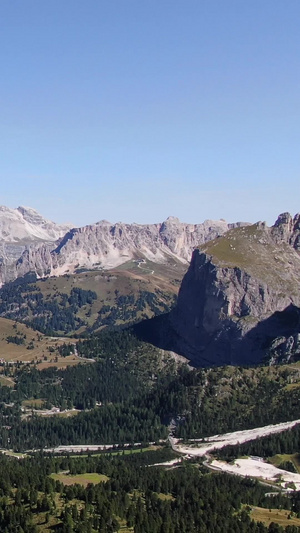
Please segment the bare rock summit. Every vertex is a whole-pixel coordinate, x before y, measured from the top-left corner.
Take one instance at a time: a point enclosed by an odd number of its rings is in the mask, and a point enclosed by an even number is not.
[[[134,259],[144,258],[155,263],[166,263],[171,260],[188,264],[195,246],[208,241],[242,223],[230,224],[224,221],[206,221],[201,224],[184,224],[174,217],[170,217],[162,223],[144,225],[119,223],[113,224],[105,221],[68,231],[55,247],[47,245],[29,247],[22,255],[16,264],[15,277],[21,276],[30,271],[35,273],[39,277],[70,274],[81,268],[92,269],[110,269]]]
[[[0,285],[16,277],[16,262],[25,250],[31,245],[44,243],[48,243],[51,245],[63,236],[70,228],[71,224],[59,225],[44,218],[34,209],[26,207],[19,207],[15,210],[4,206],[0,206]]]
[[[39,241],[42,242],[55,242],[67,232],[70,229],[71,225],[67,224],[63,225],[59,225],[44,218],[34,209],[27,207],[20,207],[13,209],[4,206],[0,206],[0,243],[9,243],[26,244]]]

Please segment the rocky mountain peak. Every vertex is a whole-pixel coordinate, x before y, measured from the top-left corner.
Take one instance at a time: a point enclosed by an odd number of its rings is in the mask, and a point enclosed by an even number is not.
[[[165,223],[172,224],[181,224],[181,223],[180,219],[174,216],[170,216],[166,219]]]
[[[182,282],[177,305],[170,315],[170,322],[177,345],[172,349],[194,360],[197,364],[256,363],[265,355],[267,345],[279,335],[288,338],[293,335],[297,337],[299,324],[293,318],[299,316],[296,311],[300,306],[300,256],[295,245],[298,232],[299,216],[293,218],[284,213],[274,227],[269,228],[265,223],[258,223],[247,227],[235,228],[195,249],[189,269]]]
[[[37,211],[31,208],[21,206],[16,209],[12,209],[1,205],[0,210],[0,243],[25,243],[46,241],[49,242],[53,242],[63,236],[72,226],[69,224],[59,225],[42,217]]]
[[[48,245],[52,245],[67,232],[72,225],[59,225],[44,218],[35,210],[31,208],[21,206],[16,209],[12,209],[5,206],[0,206],[0,285],[16,277],[16,262],[28,246],[44,243],[48,243]]]
[[[104,219],[102,220],[98,221],[100,222],[95,223],[100,226],[105,226],[109,225],[108,226],[112,225],[111,222],[108,221]]]
[[[293,217],[287,212],[280,214],[274,225],[272,229],[272,233],[273,237],[277,242],[281,240],[291,245],[295,250],[300,251],[300,214],[298,213]]]
[[[275,222],[274,227],[287,226],[288,226],[290,230],[292,227],[293,222],[293,218],[289,212],[285,212],[281,214],[280,214]]]
[[[189,224],[181,223],[177,217],[169,217],[165,222],[156,224],[125,224],[120,222],[113,224],[105,221],[80,228],[71,229],[60,240],[57,246],[51,248],[43,246],[35,247],[25,251],[16,264],[16,276],[21,276],[30,271],[34,271],[38,277],[44,277],[50,275],[61,275],[67,273],[72,273],[79,268],[98,269],[107,269],[114,268],[130,260],[142,257],[156,263],[167,263],[173,260],[188,264],[195,246],[199,243],[203,243],[227,231],[231,225],[224,221],[211,221],[200,224]]]
[[[43,223],[44,219],[40,213],[31,207],[20,206],[15,210],[21,213],[21,214],[23,218],[29,222],[33,222],[34,221],[39,223]]]

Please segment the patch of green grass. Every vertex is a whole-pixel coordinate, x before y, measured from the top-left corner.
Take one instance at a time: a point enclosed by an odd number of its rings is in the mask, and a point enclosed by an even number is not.
[[[16,459],[21,459],[27,457],[28,457],[28,455],[24,453],[14,452],[10,450],[3,450],[0,452],[8,456],[18,458]]]
[[[269,229],[259,224],[230,230],[226,234],[200,246],[199,250],[212,257],[212,262],[224,268],[239,268],[253,276],[258,280],[265,282],[284,296],[286,294],[293,294],[298,292],[297,280],[299,269],[294,257],[294,253],[291,247],[284,243],[277,245],[273,240]],[[290,265],[288,269],[285,267],[286,263]]]
[[[290,511],[281,509],[269,509],[257,507],[252,506],[252,509],[250,513],[250,517],[254,520],[264,523],[268,527],[272,521],[278,524],[283,527],[289,526],[295,526],[300,527],[300,519],[294,516]]]
[[[3,377],[5,376],[0,376],[0,384],[1,386],[14,387],[14,382],[11,378]]]
[[[118,519],[120,529],[118,530],[121,531],[123,533],[132,533],[134,532],[134,528],[132,527],[129,528],[125,519],[122,519],[117,517],[117,521]]]
[[[287,462],[291,462],[294,466],[297,472],[300,473],[300,455],[299,453],[295,453],[293,454],[277,454],[274,456],[268,459],[269,462],[275,466],[278,467],[283,463]]]
[[[236,228],[231,230],[224,235],[213,240],[200,247],[201,250],[213,256],[214,259],[229,266],[247,267],[256,259],[253,257],[249,247],[249,241],[257,241],[263,232],[258,229],[257,224],[251,226],[240,228]]]
[[[174,501],[175,499],[171,494],[157,493],[158,498],[162,500],[163,501]]]
[[[122,450],[118,451],[109,451],[105,452],[105,454],[114,455],[129,455],[137,453],[140,453],[148,451],[155,451],[155,448],[153,447],[147,447],[145,448],[127,449]]]
[[[22,403],[22,407],[29,408],[37,409],[41,409],[43,405],[44,401],[43,399],[38,399],[30,398],[32,399],[24,400]]]
[[[51,478],[59,481],[65,485],[82,484],[80,485],[86,486],[91,483],[93,484],[97,484],[101,482],[105,482],[109,480],[109,479],[106,475],[102,475],[97,473],[88,473],[73,475],[69,475],[71,474],[65,472],[61,472],[56,474],[54,473],[50,475]]]
[[[80,455],[80,457],[88,457],[90,454],[92,457],[96,457],[100,455],[109,455],[113,456],[120,455],[129,455],[137,453],[141,453],[149,451],[155,451],[161,448],[160,446],[153,446],[155,445],[143,448],[137,448],[131,449],[125,448],[123,451],[122,449],[118,450],[114,450],[110,451],[111,450],[95,452],[91,454],[73,453],[68,453],[68,456],[76,456]]]
[[[286,385],[284,389],[289,391],[292,390],[296,389],[300,387],[300,382],[296,383],[291,383]]]
[[[57,413],[55,416],[57,416],[61,418],[67,418],[77,416],[81,411],[77,409],[65,411]]]

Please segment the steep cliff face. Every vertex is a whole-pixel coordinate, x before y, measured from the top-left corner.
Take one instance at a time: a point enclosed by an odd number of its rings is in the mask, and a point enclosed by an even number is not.
[[[274,239],[278,242],[284,241],[291,245],[295,250],[300,251],[300,214],[296,214],[293,218],[289,213],[284,213],[279,216],[272,229],[272,235]]]
[[[199,364],[238,364],[258,362],[264,357],[276,338],[281,335],[283,344],[289,337],[297,334],[300,323],[298,309],[300,305],[300,256],[297,250],[297,232],[299,228],[299,216],[292,225],[289,218],[282,215],[271,229],[261,223],[246,227],[233,229],[226,234],[200,247],[194,251],[190,267],[183,280],[179,294],[177,306],[170,316],[170,325],[176,333],[176,349]]]
[[[172,259],[176,259],[187,264],[192,254],[193,248],[197,245],[208,241],[236,226],[240,226],[244,223],[229,224],[223,220],[217,221],[206,221],[202,224],[195,225],[181,223],[176,217],[169,217],[164,223],[145,225],[116,223],[115,225],[105,221],[92,225],[70,230],[55,248],[47,246],[30,247],[21,257],[16,265],[16,277],[21,276],[30,271],[34,272],[40,277],[52,275],[62,275],[66,273],[72,273],[80,268],[95,268],[108,269],[113,268],[133,259],[145,258],[156,263],[166,263]]]

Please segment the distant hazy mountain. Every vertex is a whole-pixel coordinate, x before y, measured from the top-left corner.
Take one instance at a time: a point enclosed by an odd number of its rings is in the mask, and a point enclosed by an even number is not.
[[[0,243],[9,243],[26,244],[39,241],[46,242],[52,242],[56,241],[64,235],[72,226],[69,224],[59,225],[44,218],[34,209],[27,207],[19,207],[15,209],[8,208],[4,206],[0,206]]]
[[[16,274],[15,264],[26,248],[28,246],[35,243],[51,243],[55,242],[63,236],[70,228],[71,224],[58,225],[42,217],[38,212],[31,208],[19,207],[16,209],[11,209],[4,206],[0,206],[0,284],[11,279],[15,278]]]

